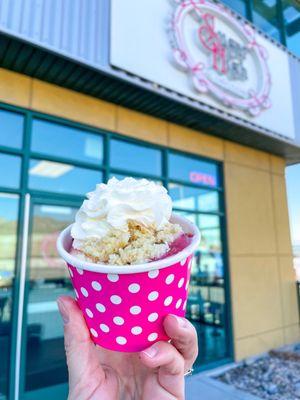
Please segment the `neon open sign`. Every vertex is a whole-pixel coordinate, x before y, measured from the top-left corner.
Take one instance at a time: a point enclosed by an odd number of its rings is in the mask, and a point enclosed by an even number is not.
[[[216,178],[212,175],[200,172],[194,171],[192,171],[189,173],[189,177],[190,181],[197,184],[201,184],[211,186],[216,186]]]

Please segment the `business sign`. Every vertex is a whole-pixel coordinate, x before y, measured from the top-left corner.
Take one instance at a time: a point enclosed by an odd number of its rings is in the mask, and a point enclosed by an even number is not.
[[[216,177],[210,174],[205,173],[197,171],[191,171],[189,174],[189,180],[193,183],[197,184],[201,184],[209,186],[213,186],[213,187],[217,186],[217,184]]]
[[[254,30],[247,24],[243,24],[221,5],[204,0],[186,0],[182,1],[174,1],[175,8],[171,22],[170,37],[170,42],[173,49],[173,54],[178,66],[183,69],[192,80],[195,88],[199,93],[209,94],[225,106],[242,110],[251,115],[256,116],[262,111],[271,107],[270,95],[271,79],[268,63],[268,51],[256,39]],[[192,35],[185,28],[188,18],[194,18],[199,26]],[[247,81],[258,83],[243,90],[240,84]],[[226,26],[226,31],[217,28],[217,20],[222,20]],[[192,51],[189,44],[193,39],[198,47],[197,51]],[[256,68],[248,67],[251,60]],[[254,80],[249,78],[251,73],[256,75]]]
[[[289,57],[287,53],[270,40],[255,30],[248,22],[238,17],[222,4],[209,0],[111,0],[110,65],[152,83],[167,89],[208,107],[207,110],[218,111],[237,118],[237,123],[242,120],[289,139],[295,139],[295,128]]]

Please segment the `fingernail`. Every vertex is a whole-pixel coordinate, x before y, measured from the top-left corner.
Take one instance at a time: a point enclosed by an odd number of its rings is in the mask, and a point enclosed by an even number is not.
[[[150,358],[154,358],[158,352],[158,351],[155,345],[154,345],[149,348],[143,351],[143,353],[147,355]]]
[[[179,326],[179,327],[184,328],[186,327],[186,320],[183,318],[177,316],[173,314],[171,315],[176,319]]]
[[[61,299],[58,299],[57,302],[59,310],[63,320],[64,324],[67,324],[69,321],[69,314],[64,304]]]

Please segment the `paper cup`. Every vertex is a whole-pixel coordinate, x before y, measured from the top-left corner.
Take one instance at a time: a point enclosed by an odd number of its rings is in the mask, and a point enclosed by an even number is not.
[[[71,279],[79,306],[82,312],[94,343],[108,349],[123,352],[137,352],[143,350],[156,341],[169,340],[163,328],[163,320],[166,315],[173,314],[184,317],[186,308],[188,287],[190,276],[193,254],[199,243],[200,235],[197,227],[188,220],[173,214],[171,221],[180,224],[185,232],[193,235],[192,242],[179,253],[164,259],[144,264],[126,266],[99,264],[85,262],[69,254],[72,243],[72,238],[70,234],[71,226],[65,229],[59,236],[57,242],[58,252],[67,263]]]

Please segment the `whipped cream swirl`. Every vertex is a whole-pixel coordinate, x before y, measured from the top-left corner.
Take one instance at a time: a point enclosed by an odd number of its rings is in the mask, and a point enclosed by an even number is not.
[[[156,229],[161,229],[169,221],[172,210],[172,201],[165,188],[153,182],[143,179],[137,180],[133,178],[126,178],[122,180],[112,178],[105,184],[97,184],[95,191],[87,193],[87,200],[85,200],[76,215],[75,222],[72,228],[71,234],[75,241],[81,242],[91,238],[101,239],[116,230],[127,232],[129,221],[133,221],[144,226],[148,227],[152,226]]]

